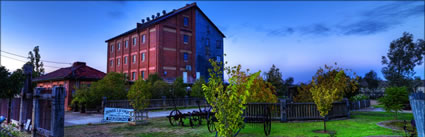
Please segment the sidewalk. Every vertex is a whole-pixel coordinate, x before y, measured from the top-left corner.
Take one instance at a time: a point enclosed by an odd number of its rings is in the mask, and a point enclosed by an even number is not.
[[[80,125],[91,124],[98,124],[102,123],[103,118],[103,114],[95,113],[86,113],[86,114],[78,112],[65,112],[65,127],[70,126]],[[149,118],[154,118],[165,117],[169,115],[169,113],[173,110],[165,110],[163,111],[150,111],[148,114]],[[191,109],[180,109],[181,112],[184,113],[195,111],[198,111],[198,108],[193,108]]]

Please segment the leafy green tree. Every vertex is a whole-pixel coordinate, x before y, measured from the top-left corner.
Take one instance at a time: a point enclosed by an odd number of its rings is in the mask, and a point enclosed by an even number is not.
[[[187,95],[185,85],[183,82],[183,78],[181,77],[180,77],[176,78],[176,79],[171,86],[173,96],[176,97],[183,97]]]
[[[203,98],[204,98],[204,94],[203,92],[202,85],[206,84],[205,80],[202,76],[201,78],[195,81],[191,88],[190,96],[194,97]]]
[[[397,121],[397,113],[402,110],[404,104],[408,103],[408,94],[407,87],[390,87],[385,89],[385,95],[382,97],[378,99],[379,103],[384,105],[384,109],[388,112],[394,112],[394,117]]]
[[[264,73],[266,82],[269,82],[276,88],[277,96],[284,96],[286,91],[285,90],[285,81],[281,78],[283,77],[281,71],[280,73],[280,69],[278,68],[273,64],[269,71],[265,73]]]
[[[253,83],[255,78],[259,76],[260,72],[252,74],[247,77],[242,77],[249,72],[243,72],[240,65],[232,67],[228,67],[224,68],[224,69],[229,76],[229,84],[226,89],[224,87],[222,78],[223,72],[221,66],[223,66],[222,62],[217,62],[210,59],[212,69],[208,69],[210,77],[207,84],[202,85],[207,102],[213,107],[212,112],[215,112],[215,116],[218,122],[214,122],[217,131],[219,136],[227,136],[225,137],[233,136],[236,131],[244,126],[242,115],[245,108],[244,104],[246,104],[248,100],[250,93],[250,89]]]
[[[310,90],[312,87],[312,83],[301,83],[299,87],[297,87],[297,93],[294,97],[294,99],[293,97],[294,102],[313,102],[313,98],[311,93]]]
[[[162,96],[164,96],[171,97],[170,88],[170,84],[169,84],[162,80],[159,80],[155,82],[154,83],[151,89],[152,98],[157,99],[162,98]],[[150,84],[147,80],[146,82]]]
[[[45,71],[43,67],[44,65],[42,61],[41,62],[41,58],[39,46],[35,46],[33,50],[34,51],[29,51],[28,56],[28,58],[31,60],[26,63],[28,64],[32,64],[34,66],[33,77],[34,78],[38,77],[44,74]]]
[[[0,69],[0,80],[1,84],[0,91],[1,89],[0,98],[7,98],[8,100],[8,108],[7,115],[8,119],[7,122],[10,123],[11,117],[11,108],[12,100],[15,95],[19,94],[24,82],[25,78],[22,70],[20,69],[18,69],[11,74],[8,71],[4,66],[1,66]]]
[[[369,71],[369,72],[365,74],[364,78],[361,80],[364,80],[367,84],[367,88],[372,91],[374,91],[378,88],[380,79],[379,78],[377,75],[377,73],[372,70]]]
[[[355,84],[351,87],[351,81],[350,77],[348,77],[343,69],[336,66],[331,66],[325,65],[324,69],[320,68],[313,77],[312,84],[310,91],[312,95],[314,101],[321,116],[324,117],[324,130],[326,133],[326,117],[328,113],[332,108],[333,102],[337,101],[341,101],[348,88],[356,88]]]
[[[77,90],[77,95],[73,98],[84,98],[87,96],[91,97],[90,98],[87,102],[81,102],[77,100],[76,102],[79,102],[79,104],[83,104],[87,107],[91,107],[100,106],[102,101],[103,97],[107,97],[108,100],[116,100],[127,99],[127,86],[128,88],[127,82],[123,74],[112,72],[110,72],[102,79],[96,82],[93,82],[89,88],[89,89],[86,89],[82,88],[81,91],[83,93],[79,94]],[[88,95],[86,94],[87,90],[88,90]],[[80,106],[83,107],[85,106]]]
[[[422,59],[425,54],[425,43],[423,39],[418,39],[415,43],[413,40],[413,35],[409,33],[405,32],[402,37],[395,40],[390,43],[390,48],[388,52],[386,57],[382,55],[382,64],[387,66],[381,69],[384,76],[389,82],[389,86],[406,86],[411,87],[412,78],[415,73],[414,71],[414,67],[423,63]]]
[[[96,103],[91,99],[93,94],[90,94],[90,88],[85,84],[81,84],[79,88],[76,88],[76,91],[71,103],[73,107],[77,106],[81,107],[80,111],[83,113],[85,113],[85,108],[86,106],[91,107],[95,107]]]
[[[278,100],[276,95],[276,91],[274,86],[270,83],[264,80],[263,79],[261,76],[257,76],[254,80],[252,85],[250,89],[250,95],[247,102],[251,103],[252,102],[257,102],[270,103],[276,103]],[[246,76],[242,75],[242,77],[246,77],[248,76],[244,75]],[[245,79],[247,78],[243,78]]]
[[[129,91],[127,96],[130,101],[130,103],[136,111],[140,111],[144,109],[149,106],[151,95],[151,88],[152,88],[150,83],[141,79],[137,80],[136,80],[134,84],[131,87]]]
[[[152,85],[157,81],[162,81],[163,79],[156,73],[152,73],[154,74],[149,74],[148,79],[146,81],[152,84],[150,85]]]

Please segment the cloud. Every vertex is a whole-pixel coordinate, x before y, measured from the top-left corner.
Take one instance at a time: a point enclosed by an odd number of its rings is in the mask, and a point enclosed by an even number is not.
[[[268,35],[271,36],[285,36],[293,34],[295,30],[293,29],[295,28],[287,27],[281,27],[283,28],[273,29],[266,30]]]
[[[122,11],[114,10],[116,11],[109,11],[107,14],[108,16],[115,19],[119,19],[125,17],[125,13]]]
[[[347,35],[366,35],[373,34],[385,31],[403,23],[406,18],[417,16],[424,15],[424,4],[419,5],[415,3],[411,2],[406,3],[404,2],[402,3],[398,2],[381,6],[375,8],[361,13],[360,16],[360,20],[355,21],[345,25],[338,26],[342,34]]]
[[[308,26],[307,26],[300,28],[300,33],[304,35],[312,34],[313,35],[326,35],[330,33],[331,32],[331,28],[324,24],[316,24]]]

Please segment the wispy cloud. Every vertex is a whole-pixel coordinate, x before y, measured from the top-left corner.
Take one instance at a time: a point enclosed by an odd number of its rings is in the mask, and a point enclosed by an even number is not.
[[[383,5],[372,9],[366,10],[357,14],[355,18],[351,17],[343,21],[339,24],[315,23],[310,25],[298,26],[287,26],[272,28],[265,28],[261,26],[257,26],[254,28],[258,31],[266,32],[267,35],[272,36],[276,36],[281,37],[288,36],[293,34],[308,35],[323,36],[332,35],[367,35],[374,34],[386,31],[401,24],[408,18],[418,16],[424,16],[424,4],[416,2],[397,2],[389,4]]]

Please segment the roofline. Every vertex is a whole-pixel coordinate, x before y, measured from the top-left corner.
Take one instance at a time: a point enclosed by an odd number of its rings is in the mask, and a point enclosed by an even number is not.
[[[40,82],[55,81],[70,80],[83,80],[92,81],[101,80],[97,78],[78,78],[62,77],[57,77],[55,78],[45,79],[41,79],[37,80],[37,79],[32,80],[32,82]]]
[[[193,8],[195,8],[200,11],[200,12],[213,26],[223,37],[223,38],[227,38],[226,37],[223,32],[221,32],[219,28],[215,25],[197,5],[196,3],[197,2],[193,3],[189,6],[185,7],[182,7],[182,8],[175,11],[173,11],[162,16],[168,18],[167,15],[168,14],[176,14],[187,10]],[[135,28],[123,33],[109,39],[105,40],[105,42],[107,42],[122,36],[135,32],[137,29],[137,27]],[[151,22],[156,21],[154,20],[159,20],[159,22],[156,22],[152,24],[148,24],[147,26],[144,26],[145,28],[158,23],[165,19],[166,18],[157,18],[155,19],[150,21],[145,23],[145,24]]]

